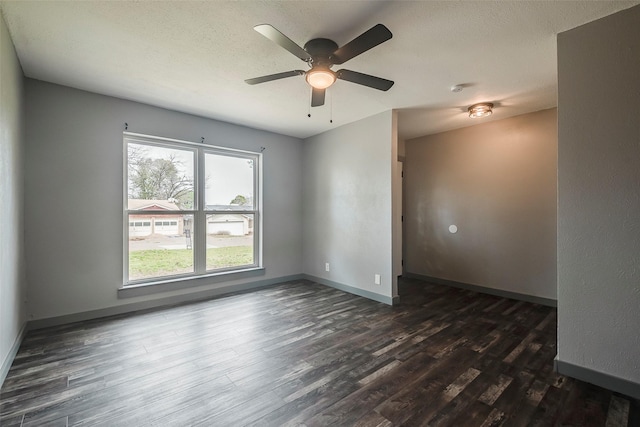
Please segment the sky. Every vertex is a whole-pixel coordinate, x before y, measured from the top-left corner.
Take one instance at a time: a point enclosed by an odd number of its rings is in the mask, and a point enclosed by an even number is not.
[[[205,156],[205,176],[206,180],[205,205],[220,204],[228,204],[238,195],[242,195],[248,198],[253,198],[253,175],[252,162],[245,158],[238,158],[218,155],[207,153]]]

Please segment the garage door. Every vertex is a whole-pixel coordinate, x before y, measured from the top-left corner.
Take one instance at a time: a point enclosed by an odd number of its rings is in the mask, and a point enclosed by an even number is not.
[[[154,231],[156,234],[169,235],[179,235],[178,221],[174,219],[171,220],[167,219],[161,220],[154,220]]]
[[[151,227],[151,223],[150,219],[145,221],[129,221],[129,237],[139,237],[146,236],[150,235],[152,231]]]

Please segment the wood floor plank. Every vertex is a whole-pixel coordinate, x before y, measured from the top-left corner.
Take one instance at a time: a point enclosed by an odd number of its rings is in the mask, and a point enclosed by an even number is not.
[[[371,412],[363,417],[354,424],[354,427],[391,427],[393,424],[388,420],[383,417],[379,414],[375,412]]]
[[[24,415],[16,415],[18,416],[6,417],[0,417],[0,420],[2,420],[2,424],[0,424],[4,427],[18,427],[22,426],[24,418]]]
[[[476,427],[482,425],[485,420],[489,417],[489,415],[494,409],[490,406],[475,400],[469,401],[467,406],[464,410],[458,411],[458,415],[451,419],[449,425],[459,427]]]
[[[479,425],[486,417],[490,410],[490,406],[479,402],[479,398],[482,393],[486,391],[487,384],[495,375],[490,372],[480,372],[480,374],[457,395],[440,410],[428,421],[428,425],[433,426],[457,426],[462,424]],[[475,424],[469,424],[472,418]]]
[[[533,427],[542,427],[555,425],[557,424],[558,416],[561,412],[569,393],[568,391],[551,385],[547,391],[529,420],[529,424]]]
[[[552,369],[556,353],[557,309],[410,279],[399,280],[400,304],[392,307],[309,281],[292,281],[244,293],[32,331],[27,334],[0,391],[0,426],[17,426],[287,426],[474,426],[524,425],[531,426],[640,426],[640,401],[557,374]]]

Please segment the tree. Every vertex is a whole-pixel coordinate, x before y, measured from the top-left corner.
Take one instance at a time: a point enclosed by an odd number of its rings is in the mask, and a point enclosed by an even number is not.
[[[229,203],[232,205],[238,205],[243,206],[248,204],[248,201],[246,197],[242,195],[238,195]]]
[[[166,158],[153,158],[145,156],[143,151],[137,147],[129,145],[129,198],[138,199],[175,200],[176,204],[183,209],[193,207],[193,180],[180,173],[181,162],[171,155]]]

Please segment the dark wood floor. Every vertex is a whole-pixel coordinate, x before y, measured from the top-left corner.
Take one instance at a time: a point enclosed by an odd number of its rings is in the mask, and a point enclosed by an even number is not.
[[[252,292],[187,305],[29,332],[2,388],[0,398],[0,424],[4,426],[60,426],[83,425],[128,426],[233,426],[254,425],[361,426],[424,425],[457,426],[555,426],[640,426],[640,402],[554,373],[552,365],[556,350],[556,309],[405,279],[401,284],[402,305],[391,307],[310,282],[292,282]]]

